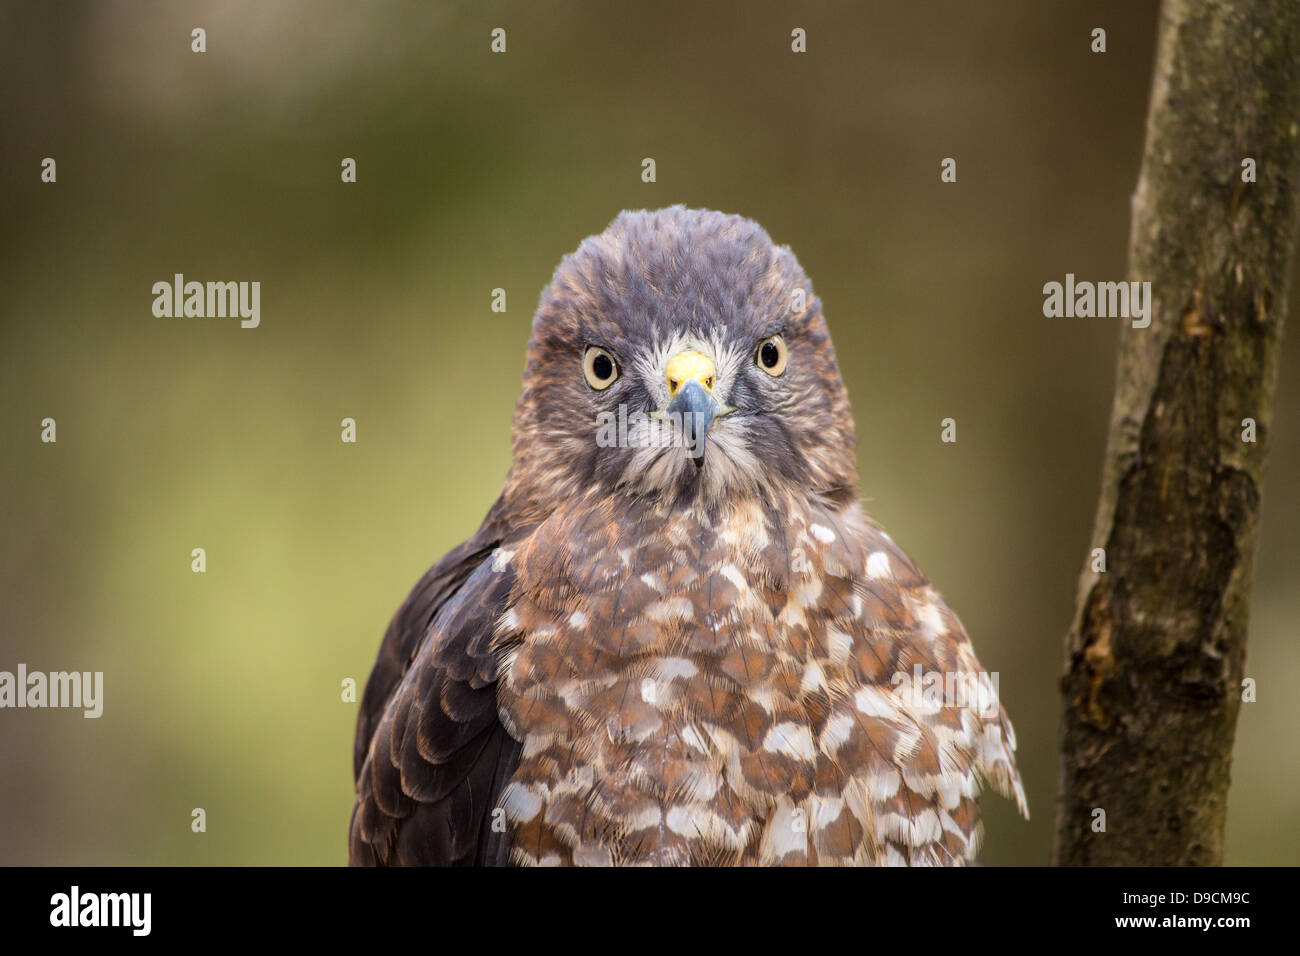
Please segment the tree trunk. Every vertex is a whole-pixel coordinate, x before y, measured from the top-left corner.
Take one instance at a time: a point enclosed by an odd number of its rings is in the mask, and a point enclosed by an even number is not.
[[[1294,0],[1164,0],[1142,168],[1132,203],[1129,279],[1151,281],[1151,326],[1122,331],[1113,409],[1092,547],[1104,549],[1104,572],[1087,563],[1067,644],[1060,794],[1053,861],[1067,865],[1196,865],[1222,862],[1231,752],[1243,688],[1243,670],[1261,494],[1295,232],[1296,188],[1300,178],[1300,5]],[[1255,160],[1257,181],[1248,183],[1247,158]]]

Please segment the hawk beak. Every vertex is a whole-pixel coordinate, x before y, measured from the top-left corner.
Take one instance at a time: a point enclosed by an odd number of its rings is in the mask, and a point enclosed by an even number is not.
[[[708,430],[714,419],[733,410],[721,405],[712,393],[716,377],[715,364],[710,358],[694,350],[688,350],[679,354],[669,361],[665,369],[670,399],[665,411],[670,420],[681,422],[683,436],[689,455],[697,468],[702,467]]]

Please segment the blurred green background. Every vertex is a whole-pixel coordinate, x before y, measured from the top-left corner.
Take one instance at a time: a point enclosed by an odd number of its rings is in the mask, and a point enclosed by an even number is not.
[[[224,2],[5,3],[0,9],[0,289],[1,520],[0,527],[0,668],[104,670],[105,715],[94,721],[69,711],[0,711],[0,863],[336,864],[345,861],[355,705],[340,701],[343,678],[364,682],[388,618],[426,567],[477,527],[509,466],[509,426],[533,307],[559,258],[622,210],[683,203],[749,215],[797,253],[823,300],[856,413],[864,498],[962,616],[1014,719],[1033,820],[1025,825],[999,797],[987,797],[987,863],[1046,863],[1052,841],[1062,647],[1093,518],[1113,377],[1116,321],[1042,317],[1044,281],[1124,277],[1130,198],[1140,160],[1157,16],[1154,2],[808,3],[804,5]],[[1300,562],[1300,349],[1286,348],[1278,396],[1248,660],[1260,700],[1242,708],[1230,806],[1227,861],[1258,864],[1300,861],[1298,566]],[[155,319],[151,285],[178,272],[196,280],[260,280],[262,327],[244,331],[234,319]],[[489,53],[489,30],[507,28],[508,53]],[[1108,53],[1088,52],[1092,27],[1108,29]],[[958,183],[940,184],[940,159],[958,159]],[[938,441],[944,416],[958,418],[957,445]],[[356,157],[359,182],[340,183],[341,158]],[[43,417],[58,420],[58,444],[38,440]],[[357,419],[359,443],[340,442],[341,418]],[[38,181],[44,156],[57,159],[57,185]],[[789,52],[793,27],[807,29],[808,54]],[[190,52],[192,27],[206,28],[208,53]],[[207,549],[207,574],[190,572],[192,548]],[[490,312],[492,288],[507,289],[508,312]],[[207,833],[190,832],[193,807],[206,808]],[[658,183],[640,181],[645,156],[657,159]]]

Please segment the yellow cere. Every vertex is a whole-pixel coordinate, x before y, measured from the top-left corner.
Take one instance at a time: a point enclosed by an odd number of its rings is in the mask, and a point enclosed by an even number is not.
[[[711,391],[714,384],[716,369],[713,360],[704,354],[694,350],[686,350],[673,357],[667,364],[665,370],[670,396],[674,396],[686,382],[693,379],[699,382],[707,391]]]

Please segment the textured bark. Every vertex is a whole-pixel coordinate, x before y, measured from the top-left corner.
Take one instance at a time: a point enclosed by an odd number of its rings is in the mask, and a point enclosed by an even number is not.
[[[1066,865],[1192,865],[1221,863],[1231,754],[1241,695],[1259,510],[1296,222],[1296,188],[1300,174],[1300,5],[1291,0],[1166,0],[1162,10],[1144,157],[1133,204],[1128,277],[1152,282],[1152,326],[1122,332],[1112,417],[1092,547],[1105,549],[1106,572],[1084,571],[1067,645],[1059,806],[1054,861]],[[1242,159],[1257,162],[1257,183],[1242,182]],[[1243,442],[1243,418],[1257,421],[1257,443]],[[1105,810],[1105,832],[1094,832],[1095,809]]]

